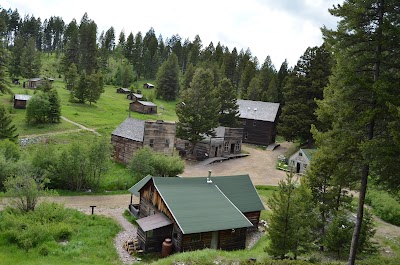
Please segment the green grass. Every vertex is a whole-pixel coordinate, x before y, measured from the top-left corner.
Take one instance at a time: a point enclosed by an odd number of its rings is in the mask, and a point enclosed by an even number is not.
[[[15,227],[8,227],[4,230],[0,231],[0,264],[14,265],[21,264],[27,265],[48,264],[66,265],[75,264],[96,264],[100,265],[113,264],[121,264],[119,258],[113,245],[113,239],[120,229],[120,228],[113,219],[95,215],[89,216],[72,209],[64,209],[58,213],[37,211],[30,213],[29,218],[15,214],[15,218],[20,218],[19,224],[24,224],[25,230],[35,232],[43,230],[49,235],[36,246],[26,249],[22,249],[15,243],[11,241],[9,234],[19,230]],[[59,241],[52,234],[53,229],[60,231],[69,231],[68,239]],[[0,219],[5,213],[4,211],[0,213]],[[22,230],[21,233],[28,233]]]

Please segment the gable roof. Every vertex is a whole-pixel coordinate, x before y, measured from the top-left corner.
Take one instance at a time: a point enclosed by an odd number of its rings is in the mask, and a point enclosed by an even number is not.
[[[257,120],[273,122],[276,120],[279,108],[279,103],[264,102],[260,101],[244,100],[237,100],[237,103],[239,107],[240,118]]]
[[[31,96],[30,95],[20,94],[15,94],[14,97],[15,100],[19,100],[26,101],[30,100]]]
[[[212,183],[207,183],[207,177],[171,178],[153,177],[154,185],[158,191],[184,234],[198,233],[200,232],[239,228],[252,226],[251,222],[242,213],[263,210],[264,207],[248,175],[240,176],[227,176],[211,177]],[[129,190],[132,194],[138,194],[140,189],[152,178],[148,176]]]
[[[121,90],[125,92],[131,92],[130,89],[126,88],[124,88],[120,87],[120,88],[117,89],[120,90]]]
[[[155,103],[147,101],[136,101],[143,105],[148,106],[157,106]]]
[[[112,132],[112,135],[114,135],[140,142],[143,142],[144,133],[145,121],[128,117]]]
[[[305,155],[309,160],[310,161],[311,161],[314,154],[317,150],[318,149],[299,149],[302,150]]]
[[[139,99],[143,98],[143,95],[141,94],[133,93],[131,94],[135,96],[135,97]]]
[[[43,79],[39,77],[40,78],[32,78],[27,81],[34,82],[40,81]]]

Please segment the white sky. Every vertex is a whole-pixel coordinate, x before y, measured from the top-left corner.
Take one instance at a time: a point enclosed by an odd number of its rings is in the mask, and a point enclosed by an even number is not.
[[[212,40],[215,47],[219,41],[231,50],[236,47],[238,51],[250,48],[253,56],[257,56],[259,63],[262,64],[268,54],[271,58],[273,63],[278,70],[282,62],[287,59],[290,66],[294,66],[307,47],[318,46],[322,44],[322,36],[320,28],[324,25],[331,29],[336,27],[336,18],[329,14],[328,9],[344,0],[215,0],[190,1],[186,0],[115,0],[111,1],[97,0],[90,1],[86,0],[2,0],[1,7],[7,9],[13,9],[17,8],[21,16],[28,14],[40,17],[42,21],[52,16],[61,16],[67,25],[74,17],[79,23],[84,13],[88,13],[89,18],[95,21],[98,27],[98,33],[113,26],[115,30],[117,40],[121,30],[124,29],[126,37],[131,31],[134,35],[140,30],[143,36],[153,26],[157,37],[161,34],[164,41],[173,35],[178,34],[184,39],[188,38],[192,41],[197,34],[201,37],[203,47],[207,47]]]

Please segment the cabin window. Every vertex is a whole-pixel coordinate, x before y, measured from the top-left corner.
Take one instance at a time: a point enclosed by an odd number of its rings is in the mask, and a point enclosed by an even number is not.
[[[299,152],[299,156],[302,156],[302,154],[303,153]]]
[[[229,143],[230,142],[226,141],[224,143],[224,150],[225,152],[229,152]]]
[[[253,123],[253,126],[256,126],[256,121],[254,119]]]
[[[169,147],[169,143],[170,145],[169,140],[170,139],[166,139],[165,142],[165,147]]]
[[[196,242],[201,241],[201,233],[194,233],[196,234],[191,234],[191,242]]]
[[[248,134],[249,133],[245,132],[244,137],[244,139],[247,139],[248,138]]]
[[[146,232],[147,239],[148,238],[153,237],[154,233],[154,230],[150,230]]]
[[[235,151],[240,151],[240,146],[241,142],[239,141],[237,141],[235,145]]]
[[[149,144],[150,147],[154,147],[154,139],[150,139]]]

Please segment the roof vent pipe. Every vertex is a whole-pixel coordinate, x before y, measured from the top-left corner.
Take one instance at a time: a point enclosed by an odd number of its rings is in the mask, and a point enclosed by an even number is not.
[[[207,179],[207,183],[209,184],[212,183],[211,176],[211,172],[213,171],[209,170],[208,172],[209,172]]]

